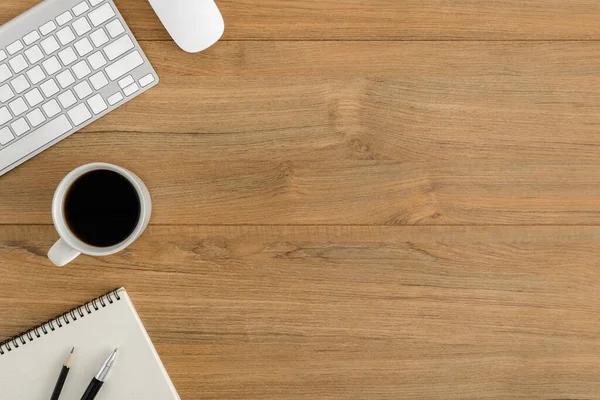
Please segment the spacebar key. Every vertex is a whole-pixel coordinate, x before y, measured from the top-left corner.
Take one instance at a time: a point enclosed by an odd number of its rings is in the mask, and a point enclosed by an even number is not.
[[[27,135],[13,144],[1,150],[0,151],[0,175],[2,175],[2,170],[11,165],[71,130],[72,126],[64,114]]]

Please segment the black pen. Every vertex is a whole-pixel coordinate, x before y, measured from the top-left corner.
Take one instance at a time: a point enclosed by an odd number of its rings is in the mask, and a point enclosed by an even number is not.
[[[81,400],[93,400],[96,396],[103,384],[116,358],[117,350],[115,349],[105,362],[99,371],[90,383],[82,397]]]
[[[69,355],[62,368],[50,400],[58,400],[60,396],[63,387],[67,378],[69,372],[74,349],[74,346],[69,354]]]

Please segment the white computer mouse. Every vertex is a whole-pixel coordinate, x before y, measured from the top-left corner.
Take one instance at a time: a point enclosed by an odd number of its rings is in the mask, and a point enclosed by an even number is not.
[[[184,50],[191,53],[202,51],[216,43],[220,39],[224,32],[224,20],[217,6],[213,0],[149,0],[150,4],[169,33],[176,43]]]

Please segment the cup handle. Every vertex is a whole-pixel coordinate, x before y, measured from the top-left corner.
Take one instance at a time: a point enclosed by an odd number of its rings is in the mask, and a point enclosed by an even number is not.
[[[48,254],[49,259],[57,266],[61,267],[69,263],[75,259],[81,253],[71,248],[61,237],[52,247],[49,251]]]

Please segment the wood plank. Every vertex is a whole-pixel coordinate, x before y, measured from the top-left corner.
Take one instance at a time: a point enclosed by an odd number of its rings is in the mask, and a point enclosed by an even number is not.
[[[524,76],[595,76],[600,59],[600,45],[596,42],[524,42],[508,41],[486,42],[426,41],[391,42],[385,41],[228,41],[197,54],[184,53],[172,42],[142,42],[142,46],[160,76],[270,77],[279,76],[353,77],[357,76],[374,77],[423,77]]]
[[[223,40],[508,40],[600,40],[600,8],[595,0],[578,0],[549,2],[542,0],[523,1],[517,0],[502,0],[491,2],[483,0],[437,0],[424,2],[420,0],[388,0],[368,1],[346,0],[325,1],[321,0],[217,0],[227,24]],[[142,40],[171,40],[146,0],[117,0],[116,3],[137,37]],[[40,0],[23,0],[19,1],[4,1],[0,3],[0,25],[37,4]]]
[[[155,201],[153,224],[576,224],[600,224],[599,188],[595,183],[600,170],[598,126],[600,122],[600,79],[594,77],[510,76],[436,77],[317,78],[313,77],[165,77],[158,87],[5,176],[0,194],[0,224],[51,223],[49,210],[53,189],[68,171],[81,164],[97,160],[113,162],[132,169],[147,181]],[[176,161],[180,168],[164,168]],[[125,128],[138,134],[119,133]]]
[[[406,399],[593,398],[600,390],[596,372],[600,362],[597,262],[600,252],[600,227],[254,227],[152,227],[128,251],[106,258],[81,257],[68,267],[60,269],[50,265],[44,255],[57,235],[50,226],[0,226],[0,337],[5,338],[113,288],[126,285],[182,397],[214,399],[282,399],[349,398]]]

